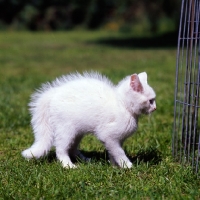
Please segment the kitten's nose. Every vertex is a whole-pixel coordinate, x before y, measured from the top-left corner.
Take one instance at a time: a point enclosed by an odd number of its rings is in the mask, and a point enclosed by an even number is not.
[[[152,110],[153,113],[156,109],[156,108],[155,106]]]

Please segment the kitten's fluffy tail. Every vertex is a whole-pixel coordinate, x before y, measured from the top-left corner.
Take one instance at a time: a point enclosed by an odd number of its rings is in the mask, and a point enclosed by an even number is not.
[[[51,147],[53,142],[53,131],[51,127],[50,121],[49,106],[49,95],[45,95],[40,92],[37,92],[32,96],[32,100],[30,104],[29,103],[31,113],[32,115],[32,119],[31,121],[34,133],[35,138],[35,142],[34,143],[31,147],[27,149],[22,152],[22,156],[23,156],[28,159],[33,158],[38,158],[47,154]]]

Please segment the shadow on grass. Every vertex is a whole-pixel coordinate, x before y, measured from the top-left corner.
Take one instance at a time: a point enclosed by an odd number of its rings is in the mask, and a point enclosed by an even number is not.
[[[162,157],[161,152],[160,152],[156,149],[151,148],[143,151],[142,149],[141,151],[136,154],[138,155],[133,156],[126,154],[130,160],[133,164],[133,165],[137,165],[141,163],[142,162],[147,163],[147,162],[153,165],[160,164],[158,163],[162,161]],[[93,161],[97,162],[101,161],[108,162],[109,158],[107,151],[102,152],[98,152],[94,151],[90,152],[81,151],[83,154],[85,156],[92,159]]]
[[[137,165],[141,163],[142,162],[146,163],[148,162],[153,165],[159,164],[162,160],[162,156],[161,152],[160,152],[156,149],[151,148],[143,151],[138,152],[137,155],[132,157],[132,156],[129,157],[133,164],[137,164]]]
[[[162,34],[162,35],[151,37],[135,37],[117,38],[112,38],[112,37],[100,39],[94,42],[96,43],[96,44],[112,46],[112,47],[127,48],[142,48],[146,49],[151,48],[172,48],[177,46],[178,32],[176,31],[172,32],[170,32]]]
[[[142,149],[141,151],[136,154],[138,155],[132,156],[127,154],[127,155],[133,164],[133,165],[137,165],[143,162],[144,163],[148,163],[151,165],[155,165],[162,161],[162,156],[160,152],[156,149],[151,148],[143,151]],[[94,151],[89,152],[85,151],[81,151],[82,154],[88,158],[89,158],[93,161],[91,162],[99,162],[108,163],[109,157],[107,151],[100,152]],[[55,161],[56,160],[56,156],[55,151],[50,151],[50,153],[44,158],[43,159],[50,163]],[[72,159],[73,162],[77,162],[81,160],[79,159]]]

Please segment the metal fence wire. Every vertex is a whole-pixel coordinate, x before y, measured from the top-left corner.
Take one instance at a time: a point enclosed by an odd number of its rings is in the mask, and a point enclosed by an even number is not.
[[[174,121],[172,145],[172,152],[175,159],[180,162],[185,164],[190,163],[194,169],[197,174],[199,169],[200,153],[200,101],[200,92],[199,88],[200,84],[200,32],[199,28],[200,8],[200,0],[182,0],[178,41],[177,55],[176,72],[175,95],[174,117]]]

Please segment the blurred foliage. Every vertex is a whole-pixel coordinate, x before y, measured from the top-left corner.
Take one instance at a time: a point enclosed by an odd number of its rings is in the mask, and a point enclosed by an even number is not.
[[[25,29],[32,30],[64,30],[82,27],[81,28],[93,29],[102,28],[113,30],[142,32],[147,31],[154,33],[161,31],[162,32],[175,30],[178,26],[181,0],[150,0],[152,1],[144,0],[71,0],[0,0],[0,29],[14,29],[21,30]]]

